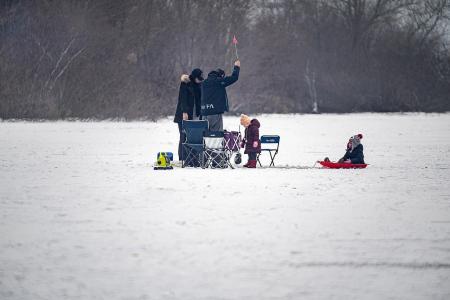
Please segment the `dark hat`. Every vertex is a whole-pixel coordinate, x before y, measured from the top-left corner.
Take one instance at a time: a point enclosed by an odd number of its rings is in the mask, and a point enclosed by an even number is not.
[[[219,68],[217,69],[212,71],[207,75],[209,76],[224,77],[225,75],[225,74],[224,70],[223,70]]]
[[[204,78],[202,77],[203,71],[201,69],[197,68],[195,69],[193,69],[190,76],[193,79],[198,79],[202,81]]]
[[[225,75],[225,71],[219,68],[216,70],[216,71],[219,77],[224,77]]]

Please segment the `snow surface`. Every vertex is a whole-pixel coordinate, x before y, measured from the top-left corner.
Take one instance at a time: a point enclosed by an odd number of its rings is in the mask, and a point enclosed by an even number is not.
[[[261,134],[280,134],[281,142],[277,165],[312,167],[315,161],[326,156],[336,159],[343,155],[347,139],[352,134],[363,133],[366,161],[371,164],[366,170],[282,169],[230,170],[176,169],[172,171],[152,171],[157,151],[176,151],[178,128],[169,118],[156,122],[45,122],[41,123],[0,122],[0,299],[327,299],[450,299],[450,114],[355,114],[351,115],[259,115]],[[238,117],[227,117],[224,124],[230,129],[238,129]]]

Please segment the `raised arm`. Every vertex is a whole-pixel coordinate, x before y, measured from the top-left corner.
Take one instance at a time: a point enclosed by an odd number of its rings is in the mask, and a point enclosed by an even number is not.
[[[234,83],[238,80],[239,76],[240,68],[240,62],[239,60],[235,62],[232,74],[231,75],[224,78],[223,79],[221,82],[221,84],[225,87],[226,87]]]

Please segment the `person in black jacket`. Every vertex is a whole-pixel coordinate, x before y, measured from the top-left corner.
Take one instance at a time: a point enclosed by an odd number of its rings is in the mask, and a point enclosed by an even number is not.
[[[202,70],[195,68],[191,73],[191,75],[181,75],[181,82],[179,90],[178,102],[174,119],[174,122],[178,124],[179,133],[180,137],[179,136],[178,154],[179,160],[183,160],[182,145],[185,139],[185,135],[182,130],[182,120],[194,120],[194,112],[197,117],[201,119],[201,112],[200,108],[201,104],[201,88],[200,86],[203,80],[202,74],[203,74]]]
[[[209,73],[207,79],[201,84],[201,115],[207,118],[209,125],[209,130],[214,131],[223,131],[223,124],[222,113],[229,111],[229,106],[227,94],[225,88],[238,80],[240,69],[240,62],[238,59],[234,64],[234,68],[231,76],[225,76],[225,72],[221,69],[214,70]]]
[[[361,133],[350,138],[348,143],[347,145],[347,149],[345,154],[339,161],[339,163],[366,164],[365,163],[364,161],[363,146],[360,141],[363,137]]]

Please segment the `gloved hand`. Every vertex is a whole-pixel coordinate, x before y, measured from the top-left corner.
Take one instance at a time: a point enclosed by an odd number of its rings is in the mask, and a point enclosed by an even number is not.
[[[257,148],[258,146],[258,141],[254,141],[253,144],[253,148]]]

